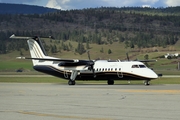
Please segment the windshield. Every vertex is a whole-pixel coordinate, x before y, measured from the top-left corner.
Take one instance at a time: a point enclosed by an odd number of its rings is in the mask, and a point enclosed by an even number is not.
[[[146,68],[146,66],[144,65],[139,65],[140,68]]]
[[[146,66],[144,65],[132,65],[132,68],[146,68]]]

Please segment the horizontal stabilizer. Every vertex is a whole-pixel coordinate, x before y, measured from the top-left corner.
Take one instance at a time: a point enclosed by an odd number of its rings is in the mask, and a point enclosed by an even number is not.
[[[18,59],[27,59],[36,60],[49,61],[57,61],[71,63],[76,63],[80,61],[77,59],[63,59],[49,58],[34,58],[20,57],[15,58]]]
[[[10,36],[10,38],[15,39],[31,39],[33,37],[27,37],[19,36],[15,36],[15,34],[14,34]]]
[[[19,36],[15,36],[15,34],[14,34],[9,37],[12,39],[28,39],[26,40],[31,39],[37,38],[37,36],[31,37]],[[45,38],[56,39],[52,36],[48,36],[50,37],[42,37],[40,38]]]

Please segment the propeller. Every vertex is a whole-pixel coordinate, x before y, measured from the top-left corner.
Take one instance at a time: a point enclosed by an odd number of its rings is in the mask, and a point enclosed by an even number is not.
[[[94,67],[94,62],[95,61],[91,60],[90,55],[88,50],[87,52],[89,60],[87,64],[86,63],[86,68],[87,66],[90,71],[92,70],[94,78],[96,77]]]
[[[126,54],[128,61],[129,61],[128,51]]]

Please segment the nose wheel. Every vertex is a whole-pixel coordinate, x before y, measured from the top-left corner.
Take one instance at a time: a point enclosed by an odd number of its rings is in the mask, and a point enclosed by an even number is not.
[[[150,85],[150,80],[145,80],[144,83],[145,87],[146,86]]]

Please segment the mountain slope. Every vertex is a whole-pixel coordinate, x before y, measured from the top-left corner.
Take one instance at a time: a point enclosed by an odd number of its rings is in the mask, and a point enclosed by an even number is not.
[[[29,5],[19,4],[12,4],[0,3],[0,14],[42,14],[46,13],[53,12],[57,11],[57,9],[50,8],[38,6]]]
[[[54,12],[43,14],[6,14],[0,15],[0,43],[1,41],[0,50],[0,54],[11,52],[20,48],[28,49],[22,42],[16,42],[13,40],[9,40],[9,36],[13,34],[25,36],[35,36],[35,35],[48,37],[46,36],[52,35],[58,40],[54,43],[46,44],[46,49],[50,52],[57,54],[59,52],[65,51],[69,51],[73,53],[85,54],[85,49],[91,49],[88,44],[105,45],[110,45],[115,43],[120,44],[124,44],[124,48],[139,52],[143,49],[155,47],[163,47],[164,49],[168,47],[168,45],[174,45],[180,38],[179,32],[180,30],[180,23],[179,8],[175,7],[176,8],[165,9],[166,13],[163,9],[147,8],[108,8],[103,7],[99,8],[94,8],[79,10],[69,10],[67,11],[61,10]],[[107,48],[100,46],[96,54],[101,53]],[[68,43],[63,43],[69,40],[77,43],[76,45],[72,45]],[[115,52],[120,50],[118,50],[111,50],[113,56]],[[161,49],[152,49],[151,51],[158,51]],[[172,15],[170,11],[174,11]],[[80,48],[84,48],[79,51]],[[176,50],[175,48],[170,50]],[[77,48],[77,44],[79,45]]]

